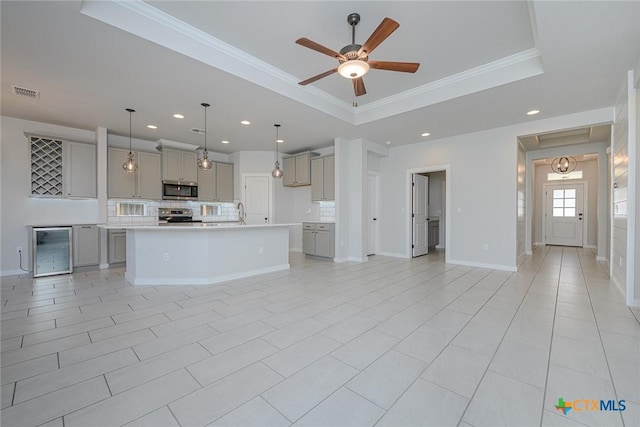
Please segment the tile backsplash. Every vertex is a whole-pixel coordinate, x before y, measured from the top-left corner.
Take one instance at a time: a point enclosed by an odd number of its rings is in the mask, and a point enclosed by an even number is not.
[[[335,202],[320,202],[319,215],[320,216],[319,221],[335,221]]]
[[[192,209],[194,219],[208,222],[225,221],[238,221],[238,210],[235,203],[205,203],[190,201],[161,201],[118,199],[109,199],[107,205],[107,222],[111,224],[134,225],[155,225],[158,221],[158,208],[187,208]],[[201,215],[201,205],[206,205],[219,206],[220,215]],[[217,208],[210,211],[216,212]]]

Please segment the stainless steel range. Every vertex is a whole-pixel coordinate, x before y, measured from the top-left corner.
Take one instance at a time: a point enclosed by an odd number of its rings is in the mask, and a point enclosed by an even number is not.
[[[158,219],[160,225],[165,224],[169,224],[173,225],[178,224],[182,224],[201,223],[202,221],[193,219],[193,213],[192,209],[184,208],[158,208]]]

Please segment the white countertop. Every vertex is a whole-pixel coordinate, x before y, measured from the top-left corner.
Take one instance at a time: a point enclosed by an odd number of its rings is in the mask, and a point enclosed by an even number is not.
[[[106,229],[120,229],[143,230],[181,230],[185,231],[198,230],[243,229],[267,228],[272,227],[287,227],[301,225],[298,223],[276,224],[241,225],[234,223],[186,223],[188,224],[154,225],[137,225],[115,224],[100,224],[99,227]]]

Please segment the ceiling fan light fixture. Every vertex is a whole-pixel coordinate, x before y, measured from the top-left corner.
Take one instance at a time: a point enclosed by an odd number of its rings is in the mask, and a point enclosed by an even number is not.
[[[368,72],[370,68],[369,64],[365,61],[357,59],[348,60],[340,64],[338,68],[338,73],[346,78],[352,79],[359,78],[363,76]]]

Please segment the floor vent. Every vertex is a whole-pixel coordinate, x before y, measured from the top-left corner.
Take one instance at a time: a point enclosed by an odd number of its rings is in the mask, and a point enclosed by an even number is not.
[[[38,99],[40,95],[40,92],[38,91],[22,87],[16,86],[12,86],[12,87],[14,94],[21,96]]]

